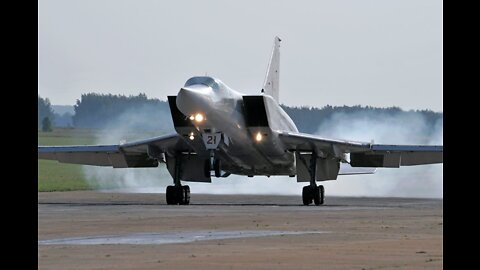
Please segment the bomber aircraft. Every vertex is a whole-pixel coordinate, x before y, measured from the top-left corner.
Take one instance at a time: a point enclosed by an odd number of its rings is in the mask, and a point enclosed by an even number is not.
[[[274,44],[263,87],[259,95],[246,95],[232,89],[217,78],[202,76],[189,78],[176,96],[167,96],[176,133],[128,143],[108,145],[62,146],[38,146],[38,158],[53,160],[65,163],[126,168],[156,167],[164,162],[173,179],[173,185],[166,187],[166,203],[170,205],[188,205],[190,201],[190,189],[188,185],[182,185],[181,181],[200,182],[211,182],[212,177],[227,177],[232,174],[249,176],[285,176],[296,177],[297,182],[305,182],[310,183],[302,189],[303,205],[324,205],[325,194],[323,185],[317,185],[317,181],[336,180],[338,175],[371,174],[379,167],[392,168],[415,165],[443,163],[443,146],[417,145],[387,145],[325,138],[299,132],[295,124],[289,116],[279,105],[279,83],[280,37],[274,37]]]

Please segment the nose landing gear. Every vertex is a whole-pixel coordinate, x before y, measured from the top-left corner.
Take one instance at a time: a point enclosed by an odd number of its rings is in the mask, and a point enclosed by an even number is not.
[[[221,162],[221,160],[216,158],[215,157],[214,152],[212,150],[210,159],[205,160],[204,171],[206,177],[210,177],[211,176],[211,172],[213,169],[215,177],[222,177]]]

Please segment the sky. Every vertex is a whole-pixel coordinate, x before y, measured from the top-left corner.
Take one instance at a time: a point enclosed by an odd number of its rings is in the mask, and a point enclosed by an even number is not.
[[[280,88],[280,102],[290,106],[359,105],[381,107],[397,106],[403,109],[427,109],[443,112],[442,55],[442,0],[347,0],[315,1],[245,0],[240,1],[218,0],[189,1],[123,0],[40,0],[38,4],[38,95],[49,98],[54,105],[73,105],[82,93],[94,92],[133,95],[144,93],[149,97],[165,100],[167,95],[175,95],[189,77],[208,75],[218,78],[235,90],[247,94],[258,94],[261,90],[275,35],[281,37]]]

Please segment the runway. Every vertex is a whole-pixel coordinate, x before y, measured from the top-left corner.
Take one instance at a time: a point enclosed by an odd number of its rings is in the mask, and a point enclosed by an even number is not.
[[[300,196],[232,195],[214,195],[192,194],[190,206],[170,206],[165,204],[164,194],[138,194],[86,192],[62,192],[38,193],[38,257],[39,269],[296,269],[442,269],[443,257],[443,200],[429,199],[327,197],[325,206],[302,206]]]

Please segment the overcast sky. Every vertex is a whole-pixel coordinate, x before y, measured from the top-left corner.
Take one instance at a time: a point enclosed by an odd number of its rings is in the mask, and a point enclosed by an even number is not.
[[[323,106],[327,104],[342,105],[398,106],[404,109],[430,109],[443,112],[442,75],[442,0],[388,0],[273,1],[214,1],[102,0],[89,1],[41,0],[38,4],[38,93],[43,97],[48,97],[53,104],[73,105],[82,93],[95,92],[134,95],[143,92],[149,96],[165,100],[167,95],[175,95],[187,79],[193,76],[207,74],[218,78],[235,90],[248,94],[260,93],[275,35],[281,36],[280,102],[289,105]]]

